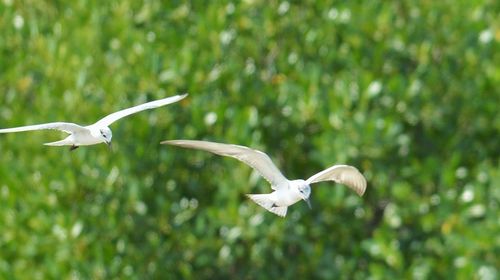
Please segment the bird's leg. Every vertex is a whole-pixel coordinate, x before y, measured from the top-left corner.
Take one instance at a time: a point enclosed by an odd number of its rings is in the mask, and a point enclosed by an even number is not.
[[[73,145],[70,147],[70,151],[73,151],[79,148],[79,146]]]

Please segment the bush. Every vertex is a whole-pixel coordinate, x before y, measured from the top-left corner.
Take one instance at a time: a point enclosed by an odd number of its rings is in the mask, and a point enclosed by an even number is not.
[[[494,1],[272,1],[251,0],[239,2],[171,1],[2,1],[0,52],[0,128],[55,121],[69,121],[88,124],[113,111],[151,100],[189,91],[190,96],[182,102],[129,117],[112,125],[114,140],[113,152],[103,145],[81,148],[73,152],[40,144],[58,140],[64,134],[50,131],[0,135],[0,278],[12,279],[79,278],[105,279],[114,278],[195,278],[274,279],[278,278],[359,279],[429,279],[497,279],[500,265],[499,213],[500,95],[498,4]],[[331,165],[342,163],[358,166],[370,182],[364,198],[342,186],[324,182],[312,188],[312,211],[302,202],[290,207],[284,220],[246,199],[245,193],[271,192],[268,184],[243,163],[205,153],[158,145],[165,139],[201,139],[245,145],[267,152],[290,179],[307,177]]]

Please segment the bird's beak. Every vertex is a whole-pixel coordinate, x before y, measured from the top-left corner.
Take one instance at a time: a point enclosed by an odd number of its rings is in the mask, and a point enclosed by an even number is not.
[[[303,199],[307,204],[310,209],[312,209],[310,201],[310,199],[308,198],[304,199]]]
[[[112,143],[110,142],[106,142],[106,143],[108,146],[111,151],[112,149]]]

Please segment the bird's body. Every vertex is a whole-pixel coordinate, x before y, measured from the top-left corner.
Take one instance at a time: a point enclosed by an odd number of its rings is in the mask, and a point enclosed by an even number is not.
[[[288,187],[280,188],[271,193],[273,202],[278,206],[289,206],[303,199],[303,197],[299,190],[299,186],[310,186],[303,180],[298,180],[288,181]]]
[[[288,207],[304,199],[298,189],[299,185],[303,185],[307,183],[303,180],[294,180],[288,182],[288,187],[280,188],[268,194],[251,194],[247,195],[249,198],[267,210],[280,216],[285,217]]]
[[[112,132],[109,126],[114,122],[124,117],[144,110],[156,108],[179,101],[187,96],[187,94],[182,95],[178,95],[154,101],[149,102],[126,109],[113,113],[103,118],[94,124],[86,126],[81,126],[77,124],[64,122],[57,122],[19,127],[14,128],[0,129],[0,133],[9,133],[29,131],[40,130],[60,130],[71,135],[61,140],[44,144],[48,146],[71,146],[73,150],[80,146],[88,146],[102,143],[111,144]]]
[[[287,208],[301,200],[306,201],[309,205],[309,198],[311,191],[310,184],[318,182],[331,180],[346,185],[358,193],[359,196],[363,195],[366,189],[366,180],[362,174],[354,167],[346,165],[335,165],[316,174],[305,180],[300,179],[296,180],[289,180],[281,174],[279,170],[265,153],[242,146],[204,141],[184,140],[163,141],[162,144],[166,144],[189,148],[204,150],[220,155],[233,157],[249,165],[261,174],[271,185],[271,187],[274,191],[268,194],[248,194],[249,198],[267,210],[281,217],[285,217],[287,212]]]
[[[103,143],[107,143],[106,140],[101,133],[101,130],[110,132],[106,134],[111,136],[111,129],[108,127],[102,128],[96,127],[91,125],[91,126],[82,127],[82,129],[76,131],[70,134],[69,136],[62,140],[43,144],[49,146],[71,146],[76,147],[93,145]],[[108,138],[111,139],[111,137]]]

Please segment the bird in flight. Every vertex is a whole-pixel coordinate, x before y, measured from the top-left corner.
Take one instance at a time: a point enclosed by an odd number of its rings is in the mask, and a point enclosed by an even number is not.
[[[141,111],[161,107],[178,101],[186,97],[187,93],[149,102],[126,109],[113,113],[101,119],[92,125],[82,126],[74,123],[62,122],[56,122],[11,128],[0,129],[0,133],[8,133],[41,130],[58,130],[70,134],[67,138],[59,141],[43,144],[50,146],[71,146],[69,150],[74,150],[81,146],[87,146],[101,143],[105,143],[109,146],[111,145],[112,133],[111,129],[107,126],[122,118]]]
[[[285,217],[287,212],[287,208],[299,201],[303,200],[310,206],[309,198],[311,191],[310,184],[325,181],[333,181],[347,186],[353,190],[360,196],[364,194],[367,183],[365,177],[354,167],[346,165],[334,165],[312,176],[306,180],[288,180],[280,171],[272,161],[268,155],[260,151],[243,146],[204,141],[186,140],[172,140],[160,142],[165,144],[207,151],[216,154],[235,158],[245,163],[254,169],[271,184],[271,188],[275,191],[267,194],[249,194],[248,197],[267,210],[281,217]]]

